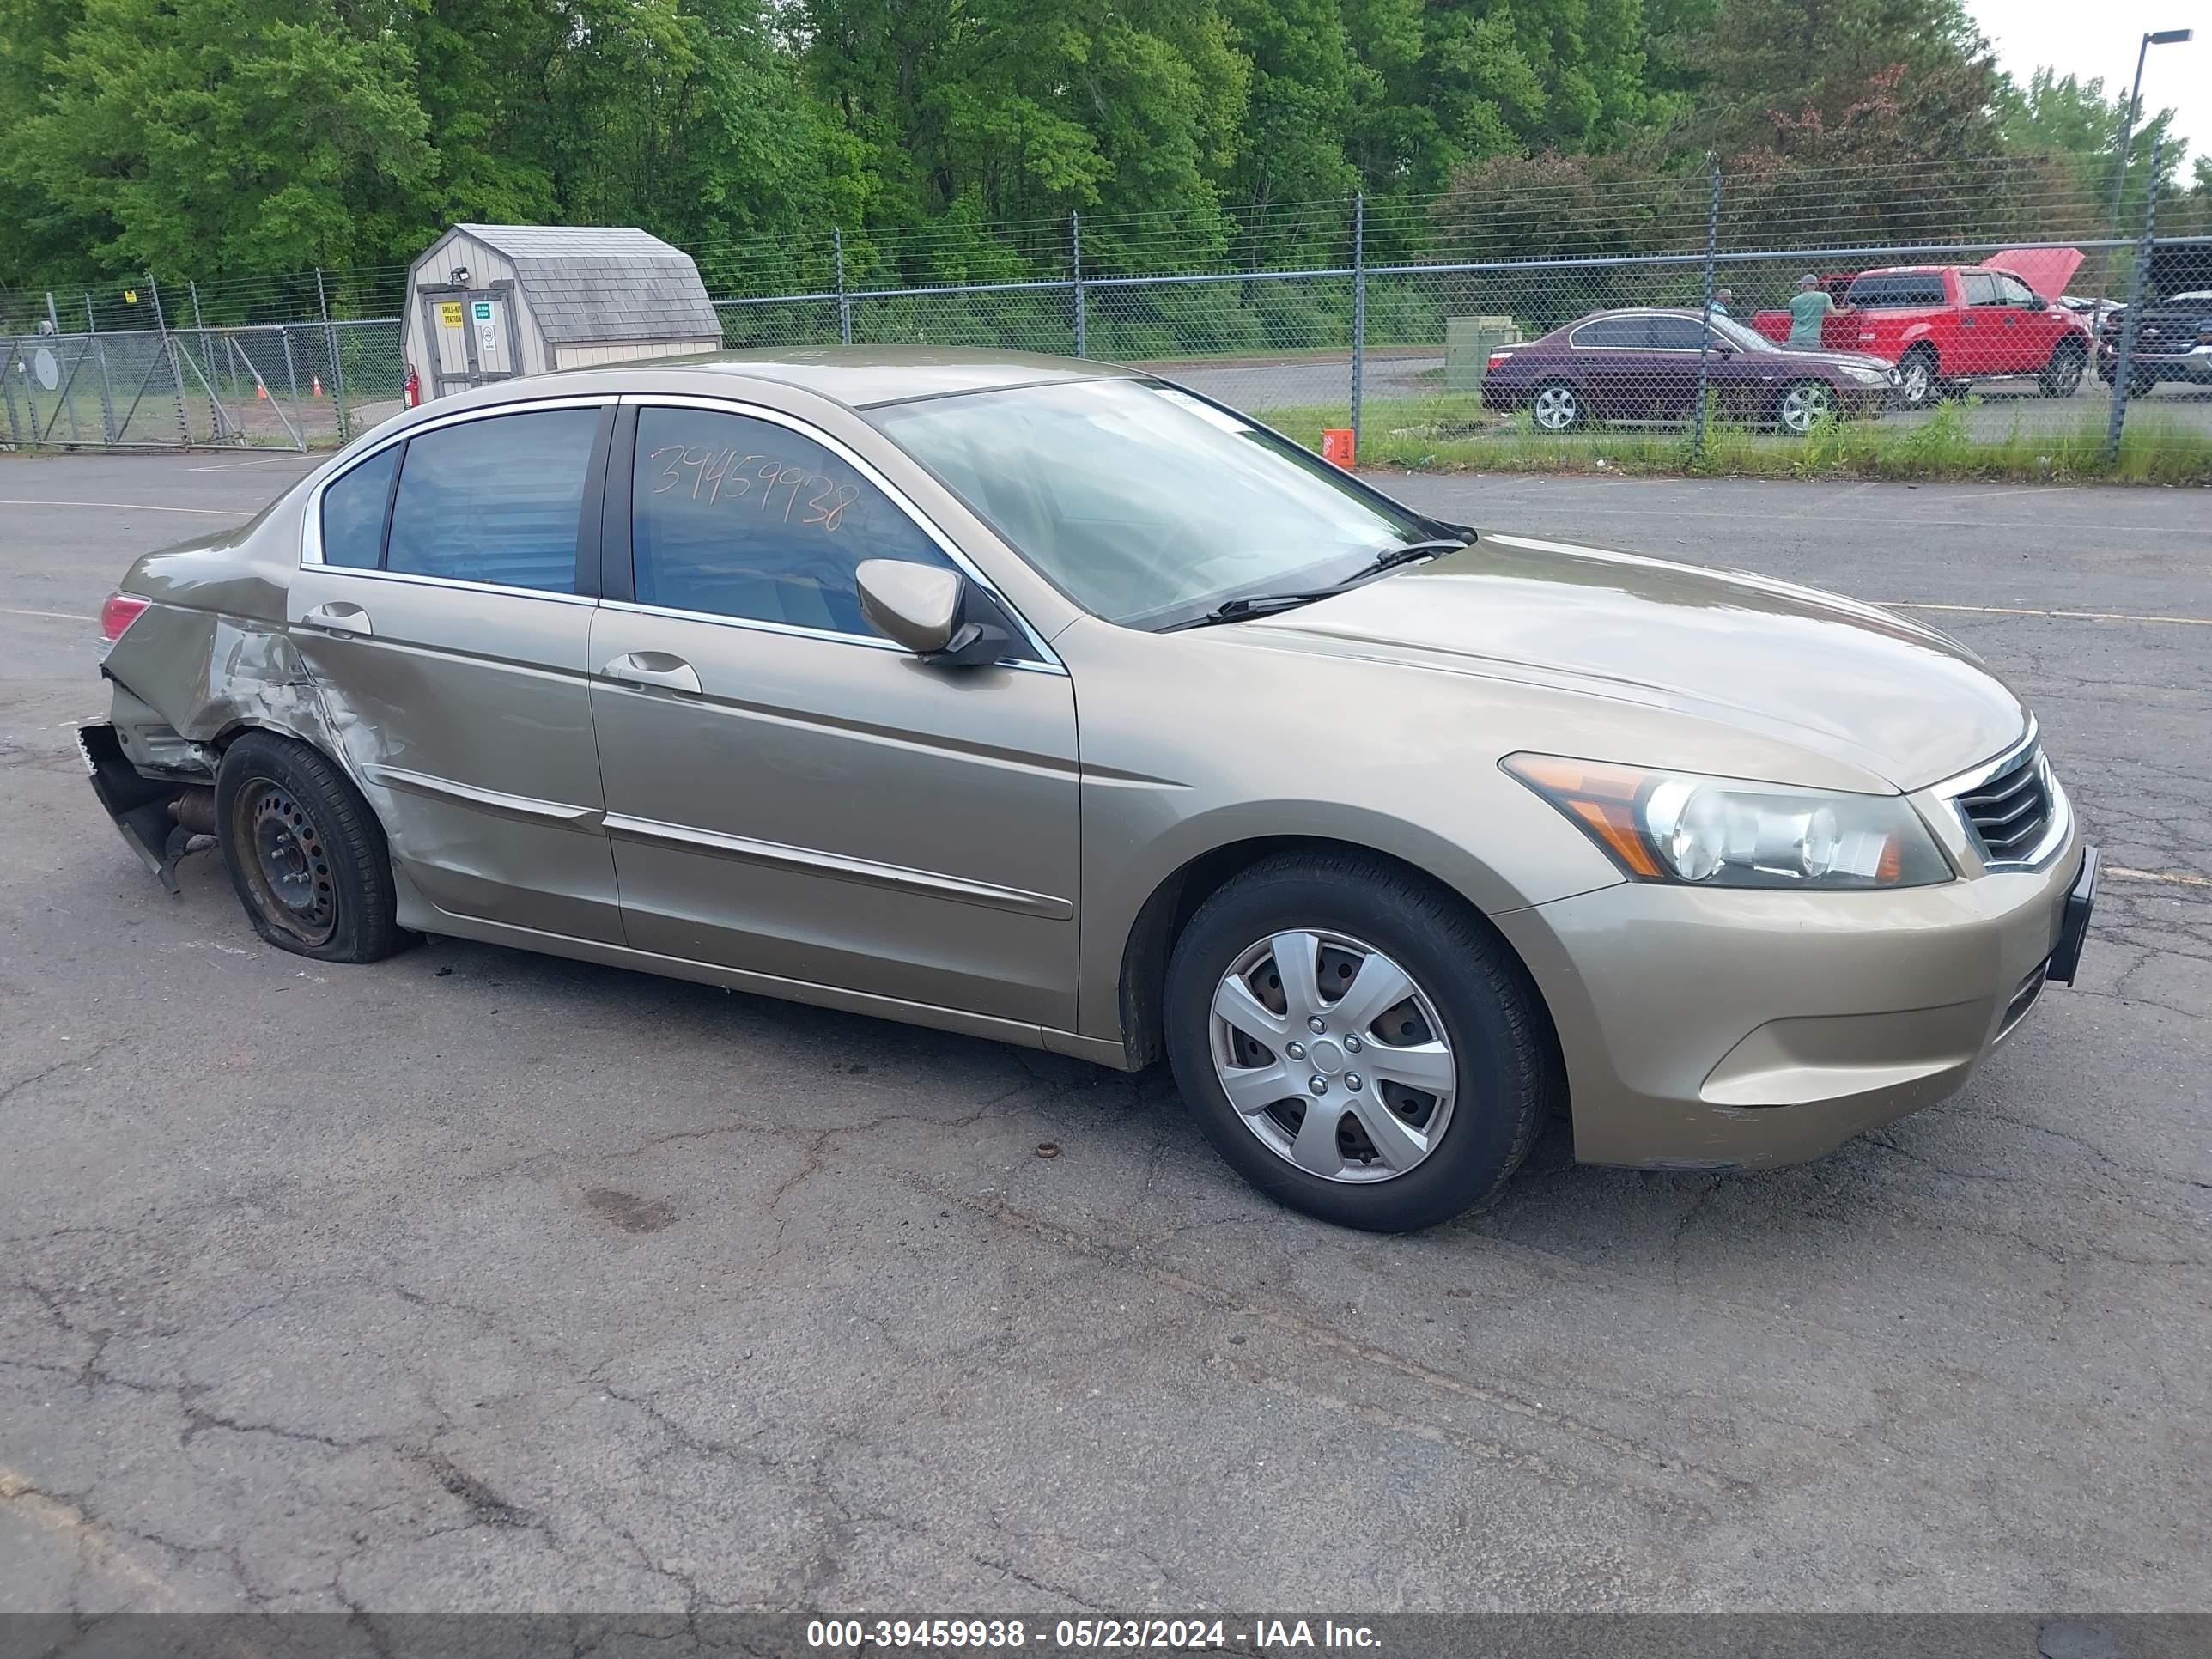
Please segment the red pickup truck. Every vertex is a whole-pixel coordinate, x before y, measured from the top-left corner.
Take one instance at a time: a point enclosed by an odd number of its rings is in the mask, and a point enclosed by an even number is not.
[[[1948,390],[1984,378],[2034,376],[2046,398],[2071,397],[2092,359],[2094,339],[2079,318],[2052,302],[2082,260],[2076,249],[2008,250],[1978,266],[1932,265],[1883,268],[1823,283],[1845,308],[1824,319],[1823,348],[1875,356],[1898,365],[1901,377],[1897,403],[1907,409],[1923,407]],[[1787,310],[1756,312],[1753,325],[1765,337],[1786,343],[1791,321]]]

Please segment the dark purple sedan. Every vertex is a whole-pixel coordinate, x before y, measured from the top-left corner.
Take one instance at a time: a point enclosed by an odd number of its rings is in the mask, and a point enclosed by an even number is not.
[[[1528,408],[1540,430],[1563,434],[1601,419],[1686,419],[1695,414],[1703,321],[1696,310],[1638,308],[1596,313],[1530,342],[1497,349],[1489,356],[1482,393],[1486,407],[1508,410]],[[1728,317],[1715,315],[1705,359],[1707,385],[1728,418],[1802,434],[1831,415],[1844,418],[1880,412],[1899,380],[1895,367],[1880,359],[1855,354],[1780,346]]]

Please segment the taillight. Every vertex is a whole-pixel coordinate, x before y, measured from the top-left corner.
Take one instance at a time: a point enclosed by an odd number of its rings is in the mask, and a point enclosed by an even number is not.
[[[1497,370],[1512,354],[1505,351],[1498,351],[1489,355],[1486,366],[1486,370]]]
[[[108,596],[102,605],[100,613],[100,624],[103,636],[110,643],[116,642],[148,607],[149,602],[145,599],[118,592]]]

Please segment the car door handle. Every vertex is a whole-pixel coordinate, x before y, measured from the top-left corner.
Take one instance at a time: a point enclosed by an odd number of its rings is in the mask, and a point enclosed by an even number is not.
[[[652,652],[628,653],[607,663],[601,672],[606,678],[627,684],[665,689],[696,695],[703,691],[698,672],[687,662],[669,653]]]
[[[374,631],[369,616],[360,605],[340,601],[334,601],[317,605],[306,612],[301,620],[304,624],[331,634],[372,637]]]

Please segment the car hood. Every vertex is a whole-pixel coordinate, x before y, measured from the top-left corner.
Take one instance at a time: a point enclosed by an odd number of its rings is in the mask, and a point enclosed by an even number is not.
[[[2028,724],[2023,702],[1960,645],[1869,605],[1767,579],[1486,532],[1472,546],[1300,608],[1236,626],[1256,642],[1389,659],[1414,666],[1550,684],[1730,725],[1842,762],[1910,792],[1957,774],[2016,742]],[[1662,757],[1620,753],[1584,758],[1669,764]]]
[[[2055,301],[2064,290],[2068,283],[2085,260],[2083,253],[2073,247],[2041,246],[2003,250],[1982,261],[1984,269],[1999,269],[2013,272],[2044,299]]]
[[[1785,352],[1778,351],[1771,354],[1775,360],[1791,364],[1802,364],[1809,362],[1833,368],[1850,368],[1876,372],[1887,379],[1894,367],[1889,361],[1869,354],[1829,349],[1793,348]]]

